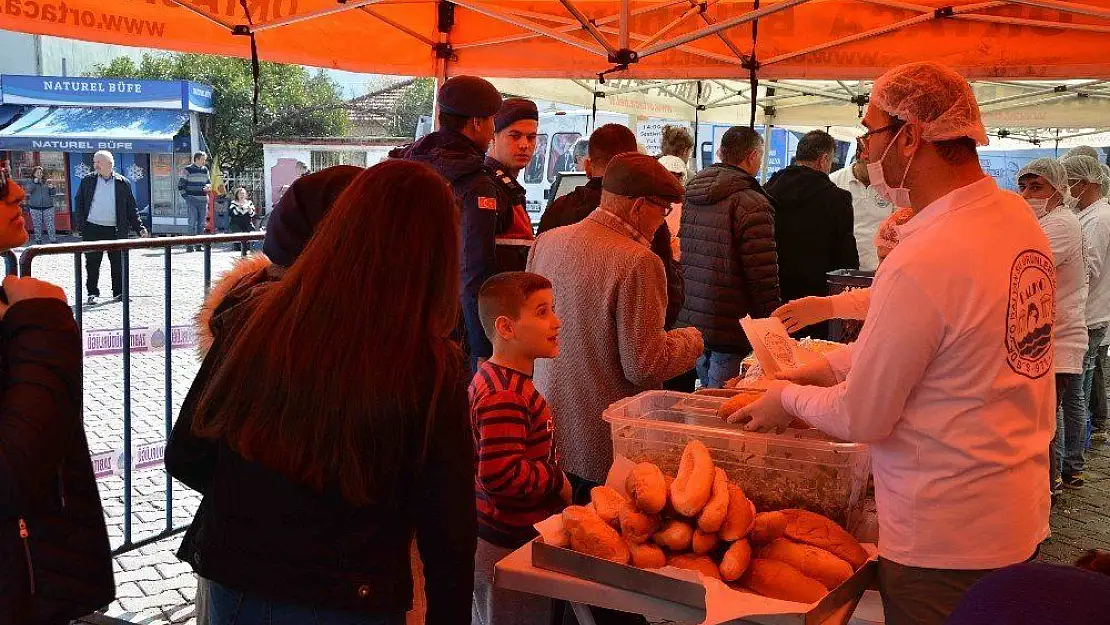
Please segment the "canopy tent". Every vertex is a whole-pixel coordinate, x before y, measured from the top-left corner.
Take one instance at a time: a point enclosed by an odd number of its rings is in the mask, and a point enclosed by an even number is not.
[[[974,78],[1110,78],[1110,55],[1102,54],[1110,27],[1110,0],[960,0],[776,0],[771,2],[722,0],[125,0],[109,3],[98,0],[6,0],[0,4],[0,28],[25,32],[181,51],[250,56],[253,43],[261,59],[357,71],[436,77],[464,73],[493,77],[625,78],[872,79],[888,67],[916,60],[939,60]]]
[[[115,152],[171,153],[175,151],[175,137],[189,120],[189,113],[182,111],[146,109],[123,109],[39,106],[34,107],[13,123],[0,131],[0,149],[75,151],[92,151],[96,149],[110,149]]]
[[[749,82],[733,80],[574,80],[492,79],[503,93],[529,96],[568,105],[644,117],[731,124],[748,123],[752,88]],[[983,113],[984,122],[996,138],[1038,143],[1071,146],[1110,129],[1110,81],[1088,80],[1061,81],[975,81],[973,87]],[[761,81],[756,89],[758,106],[755,123],[789,127],[827,127],[840,130],[839,135],[863,133],[859,123],[871,89],[870,81],[800,81],[783,79]]]

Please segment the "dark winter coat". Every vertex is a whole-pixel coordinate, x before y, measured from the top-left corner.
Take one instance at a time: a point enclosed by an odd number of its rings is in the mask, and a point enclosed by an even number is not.
[[[538,234],[556,228],[580,222],[599,206],[601,201],[601,178],[593,178],[584,185],[580,186],[573,191],[555,200],[542,216],[538,228]],[[673,328],[684,300],[684,285],[681,265],[674,257],[671,245],[672,234],[665,221],[656,232],[651,244],[652,251],[662,260],[666,274],[668,303],[666,315],[665,327],[668,331]]]
[[[110,547],[81,414],[81,339],[71,312],[64,302],[48,299],[34,299],[13,304],[0,323],[4,385],[0,403],[0,625],[60,625],[108,605],[116,596]]]
[[[492,355],[492,347],[481,326],[477,302],[479,290],[486,280],[503,269],[519,269],[519,267],[499,267],[495,239],[513,225],[516,198],[497,178],[494,171],[487,165],[485,155],[471,140],[461,133],[449,130],[442,130],[429,134],[413,144],[394,149],[389,156],[426,163],[442,175],[450,185],[460,210],[461,264],[460,285],[462,312],[460,331],[470,356],[487,358]]]
[[[116,184],[115,195],[116,229],[118,238],[127,238],[129,229],[137,234],[146,229],[138,216],[136,199],[133,194],[130,183],[124,176],[117,173],[113,175]],[[87,222],[96,189],[98,174],[94,172],[84,177],[80,182],[75,199],[75,206],[80,225],[83,229]]]
[[[827,272],[839,269],[859,269],[859,263],[854,234],[854,220],[851,194],[835,185],[826,174],[806,166],[792,165],[774,174],[766,184],[766,191],[776,202],[775,234],[778,250],[781,295],[785,302],[808,296],[828,296]],[[822,338],[827,337],[827,324],[818,324],[807,330],[806,335]]]
[[[41,182],[36,182],[32,180],[24,185],[27,207],[34,209],[53,209],[53,199],[56,189],[45,181]]]
[[[228,587],[285,602],[373,614],[394,614],[409,610],[413,598],[409,546],[415,532],[424,567],[428,625],[465,623],[470,612],[476,539],[476,516],[473,492],[473,449],[469,443],[468,406],[462,362],[456,382],[443,389],[423,473],[409,472],[395,508],[384,505],[356,506],[344,501],[332,486],[321,493],[286,480],[282,475],[243,458],[223,442],[199,438],[191,432],[194,406],[230,338],[241,328],[257,299],[281,275],[259,258],[239,265],[214,292],[200,319],[200,333],[213,332],[211,347],[186,398],[166,451],[166,463],[171,475],[203,494],[203,501],[177,555],[201,576]]]
[[[739,168],[725,164],[715,164],[698,173],[687,187],[679,232],[685,281],[685,302],[679,317],[679,325],[696,327],[702,332],[707,350],[736,354],[747,354],[751,349],[738,320],[747,315],[757,318],[766,317],[780,304],[778,259],[775,240],[775,207],[755,178]]]

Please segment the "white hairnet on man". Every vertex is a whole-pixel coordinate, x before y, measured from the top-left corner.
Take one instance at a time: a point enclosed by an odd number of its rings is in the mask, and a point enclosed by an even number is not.
[[[1066,169],[1061,162],[1056,159],[1046,157],[1033,160],[1022,168],[1015,178],[1019,181],[1027,175],[1035,175],[1044,178],[1059,194],[1059,200],[1056,204],[1069,205],[1071,200],[1070,188]]]
[[[1099,151],[1094,147],[1087,145],[1081,145],[1068,150],[1061,159],[1073,156],[1085,155],[1097,159],[1101,158],[1100,157]]]
[[[992,571],[1030,559],[1049,532],[1049,449],[1056,421],[1051,335],[1055,310],[1055,274],[1050,246],[1027,202],[1002,188],[982,170],[976,148],[989,142],[977,103],[967,80],[950,68],[934,63],[914,63],[894,68],[876,80],[862,124],[868,131],[860,138],[873,188],[913,215],[896,228],[897,244],[878,267],[863,328],[857,342],[780,376],[759,400],[727,418],[733,422],[750,420],[745,429],[763,431],[786,428],[795,417],[840,440],[869,444],[873,464],[880,535],[878,580],[887,625],[942,625],[970,586]]]

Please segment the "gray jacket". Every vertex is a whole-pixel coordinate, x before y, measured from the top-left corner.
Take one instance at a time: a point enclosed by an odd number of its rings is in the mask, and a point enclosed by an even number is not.
[[[37,183],[33,181],[29,181],[24,186],[24,190],[26,194],[26,205],[31,208],[42,209],[53,208],[53,197],[55,193],[55,188],[51,185],[45,182]]]
[[[661,386],[666,381],[693,368],[703,349],[700,332],[692,328],[664,331],[667,302],[667,281],[662,262],[644,241],[635,240],[618,218],[598,208],[581,222],[544,233],[534,243],[527,269],[546,277],[553,283],[557,309],[562,321],[559,357],[537,360],[534,379],[537,388],[547,400],[557,425],[554,437],[563,470],[595,482],[604,482],[613,457],[610,427],[600,415],[612,402]]]

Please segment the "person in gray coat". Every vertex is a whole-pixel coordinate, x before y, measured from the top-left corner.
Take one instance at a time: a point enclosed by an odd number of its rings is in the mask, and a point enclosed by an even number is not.
[[[44,230],[48,236],[49,243],[57,243],[54,209],[54,196],[57,190],[45,177],[43,167],[37,165],[33,170],[31,180],[25,185],[26,197],[26,205],[32,217],[36,245],[42,243]]]

